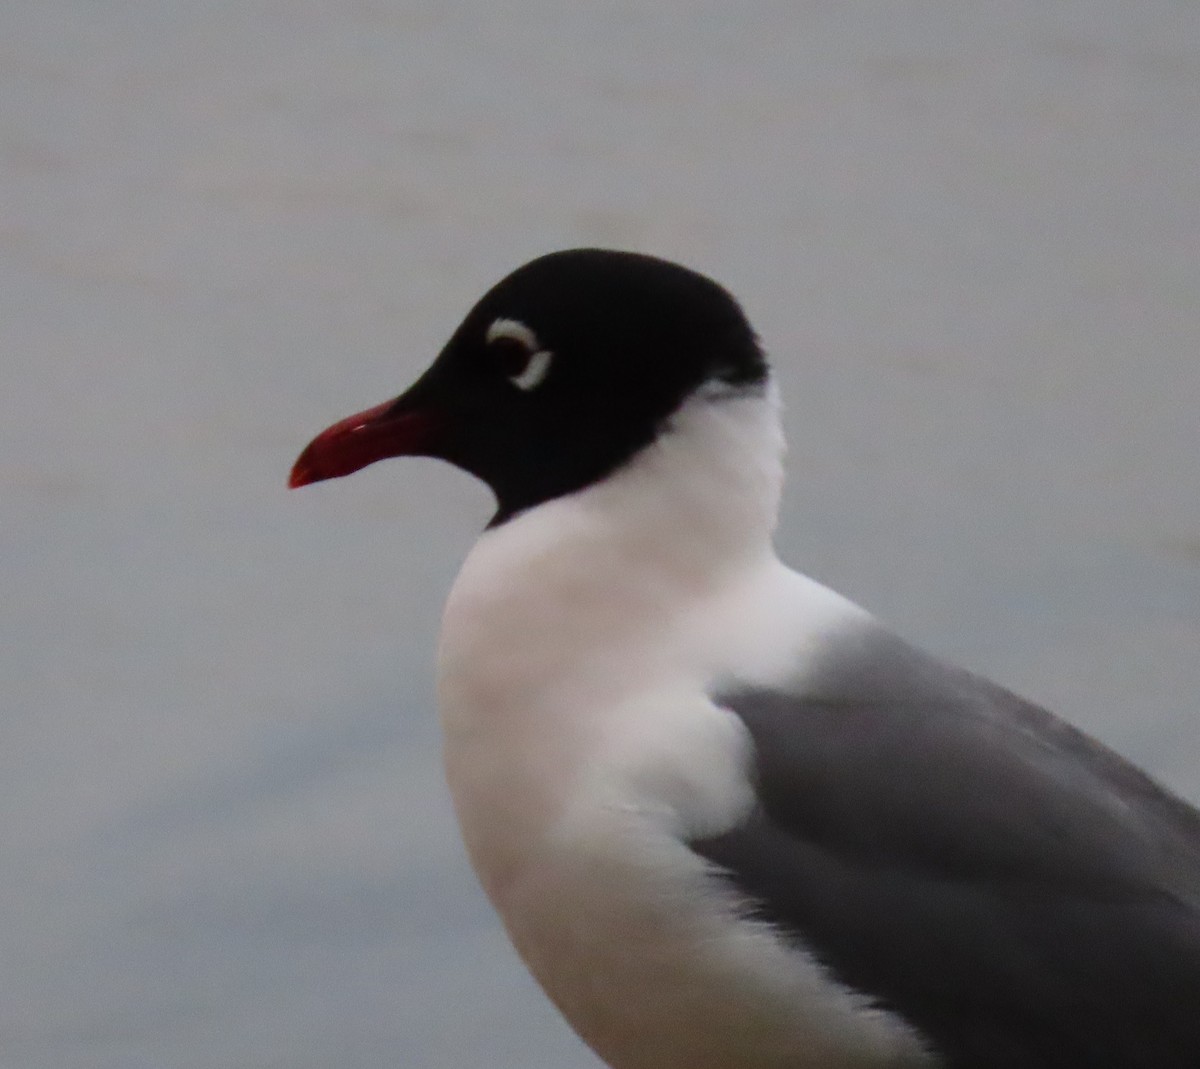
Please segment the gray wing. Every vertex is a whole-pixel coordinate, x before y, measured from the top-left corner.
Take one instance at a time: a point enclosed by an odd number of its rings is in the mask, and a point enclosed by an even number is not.
[[[691,846],[738,886],[751,911],[809,949],[839,979],[910,1021],[954,1069],[1200,1069],[1200,815],[1121,758],[1047,712],[975,676],[943,666],[880,629],[840,648],[798,694],[749,689],[716,695],[746,723],[756,745],[759,809],[744,826]]]

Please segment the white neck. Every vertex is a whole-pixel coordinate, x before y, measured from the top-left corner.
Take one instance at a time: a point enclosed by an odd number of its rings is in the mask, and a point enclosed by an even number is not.
[[[679,410],[668,431],[607,480],[530,510],[483,534],[465,562],[446,605],[439,654],[439,703],[445,739],[447,775],[471,856],[492,895],[519,858],[510,855],[534,841],[575,787],[581,768],[594,762],[617,732],[617,718],[631,718],[642,730],[668,730],[663,711],[679,704],[647,697],[685,682],[706,703],[705,682],[729,678],[768,680],[795,670],[799,655],[857,609],[818,584],[783,567],[771,543],[782,485],[783,440],[774,390],[764,394],[693,398]]]
[[[686,402],[670,422],[670,429],[610,477],[580,491],[538,506],[483,534],[466,561],[446,609],[445,630],[453,634],[494,600],[529,600],[534,593],[539,604],[578,618],[580,599],[653,601],[686,598],[705,594],[750,560],[770,553],[782,487],[784,446],[776,391],[770,386],[765,393],[712,397],[701,394]]]
[[[765,956],[757,929],[730,931],[731,910],[714,893],[704,863],[682,843],[729,829],[753,809],[752,742],[740,721],[711,698],[720,683],[767,683],[793,677],[831,634],[862,619],[861,609],[779,563],[770,544],[782,485],[783,441],[774,391],[759,396],[694,397],[657,441],[602,483],[532,509],[483,535],[465,563],[446,606],[439,660],[439,691],[448,779],[470,859],[524,960],[579,1031],[599,1052],[627,1050],[628,1039],[668,1022],[702,1038],[662,1059],[648,1054],[622,1065],[729,1065],[734,1055],[704,1040],[713,1017],[745,1022],[724,994],[732,962],[763,993],[761,1020],[770,1025],[759,1066],[786,1064],[773,1051],[816,1051],[804,1064],[825,1064],[821,1046],[835,1049],[854,1006],[841,991],[829,994],[816,966],[787,952]]]
[[[544,818],[570,786],[566,781],[608,728],[605,718],[631,691],[695,666],[697,643],[718,648],[724,635],[684,635],[685,621],[709,621],[715,614],[705,611],[729,589],[741,589],[744,577],[777,565],[770,543],[782,484],[783,441],[774,391],[761,395],[693,398],[674,416],[670,430],[609,478],[574,494],[542,504],[483,534],[466,560],[446,605],[439,654],[439,702],[445,735],[448,778],[472,853],[471,817],[493,812],[496,804],[525,804],[539,812],[506,814],[513,826]],[[560,770],[564,782],[534,782],[547,768]],[[512,780],[527,774],[530,781],[516,791]]]

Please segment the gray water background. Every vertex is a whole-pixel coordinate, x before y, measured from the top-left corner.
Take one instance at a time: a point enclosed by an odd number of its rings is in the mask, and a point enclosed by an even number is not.
[[[780,540],[784,557],[875,610],[908,636],[1046,703],[1114,745],[1195,801],[1200,791],[1200,8],[1193,0],[827,3],[288,2],[10,0],[0,8],[0,609],[4,715],[0,723],[0,1065],[7,1069],[364,1069],[389,1066],[582,1069],[595,1064],[524,975],[467,869],[440,776],[431,676],[439,605],[490,508],[485,491],[445,465],[399,461],[295,494],[283,489],[293,455],[327,422],[398,392],[435,352],[482,289],[524,259],[553,248],[592,243],[652,251],[714,274],[741,297],[775,360],[787,400],[792,474]]]

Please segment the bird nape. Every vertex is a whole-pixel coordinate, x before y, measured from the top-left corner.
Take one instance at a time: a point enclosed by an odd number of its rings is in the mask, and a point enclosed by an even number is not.
[[[524,962],[581,1037],[614,1069],[916,1069],[1197,1069],[1200,1065],[1200,814],[1114,753],[1039,707],[908,646],[865,611],[778,560],[772,542],[782,483],[783,444],[776,394],[763,352],[738,303],[715,282],[677,265],[639,254],[586,249],[550,253],[517,269],[480,298],[426,372],[400,397],[333,425],[304,449],[291,474],[292,487],[350,473],[387,456],[438,456],[483,479],[496,495],[497,513],[466,559],[447,601],[437,661],[448,783],[471,862]]]

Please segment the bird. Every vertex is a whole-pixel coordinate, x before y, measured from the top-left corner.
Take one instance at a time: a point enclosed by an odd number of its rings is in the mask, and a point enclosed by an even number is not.
[[[1200,1068],[1200,812],[1084,732],[994,683],[922,651],[858,605],[782,562],[774,547],[785,456],[778,392],[764,349],[737,300],[709,276],[646,254],[582,247],[538,256],[495,284],[470,310],[432,363],[400,397],[333,424],[304,448],[289,477],[293,488],[349,474],[385,457],[424,456],[446,460],[490,486],[497,509],[465,559],[446,601],[437,653],[437,690],[446,777],[468,856],[518,955],[576,1033],[611,1069],[1191,1069]]]

